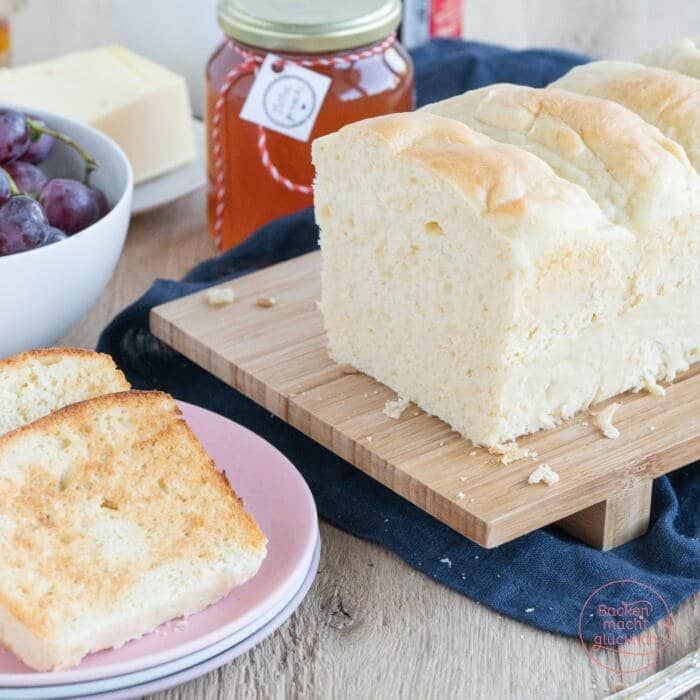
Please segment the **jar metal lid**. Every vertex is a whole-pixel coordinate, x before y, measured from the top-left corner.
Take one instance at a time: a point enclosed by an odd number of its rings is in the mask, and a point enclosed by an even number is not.
[[[219,0],[218,11],[218,20],[221,27],[228,36],[251,46],[271,50],[306,53],[329,52],[355,48],[372,43],[385,38],[395,31],[401,20],[401,0],[307,0],[303,2],[296,0]]]

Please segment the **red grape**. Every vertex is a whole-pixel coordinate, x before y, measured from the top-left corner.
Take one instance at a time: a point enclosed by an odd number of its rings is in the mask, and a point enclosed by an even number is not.
[[[47,219],[41,206],[37,201],[27,195],[18,195],[12,197],[0,207],[0,256],[21,252],[35,248],[45,242],[48,235]]]
[[[20,161],[15,162],[4,165],[4,168],[14,180],[19,190],[25,193],[38,195],[50,179],[35,165],[28,162]]]
[[[110,210],[109,204],[105,195],[102,191],[96,188],[90,188],[93,193],[98,205],[100,219],[101,218],[106,215]]]
[[[58,178],[49,181],[43,188],[39,197],[39,201],[44,208],[49,223],[70,235],[78,232],[89,226],[100,218],[100,206],[94,190],[75,180]]]
[[[43,133],[35,140],[30,140],[29,146],[25,153],[21,156],[21,160],[37,165],[47,158],[54,145],[55,141],[54,137],[48,134]],[[31,115],[27,115],[42,128],[46,126],[44,121]]]
[[[0,205],[1,205],[8,201],[11,195],[11,187],[9,179],[6,172],[4,172],[0,167]]]
[[[60,241],[68,238],[67,234],[59,229],[51,226],[47,227],[47,237],[43,245],[49,245]]]
[[[9,163],[21,157],[28,149],[30,141],[29,129],[24,115],[18,111],[12,110],[0,111],[0,163]]]

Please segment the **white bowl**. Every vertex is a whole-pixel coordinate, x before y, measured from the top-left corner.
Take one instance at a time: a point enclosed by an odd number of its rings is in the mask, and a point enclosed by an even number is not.
[[[69,135],[100,162],[100,167],[91,177],[91,184],[103,190],[111,207],[110,212],[96,223],[67,239],[47,246],[8,256],[0,256],[0,359],[28,349],[52,345],[68,332],[96,302],[112,275],[122,250],[130,219],[133,179],[130,164],[120,147],[101,132],[64,117],[33,109],[13,107],[41,118],[52,128]],[[82,161],[71,147],[57,143],[45,164],[45,169],[50,176],[81,177]]]

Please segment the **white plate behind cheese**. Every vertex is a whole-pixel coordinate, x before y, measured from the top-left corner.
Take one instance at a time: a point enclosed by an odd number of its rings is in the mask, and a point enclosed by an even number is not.
[[[196,153],[194,160],[176,169],[141,183],[134,187],[132,209],[132,215],[137,215],[157,209],[185,196],[205,186],[206,182],[206,141],[204,124],[200,120],[193,118],[192,123]]]

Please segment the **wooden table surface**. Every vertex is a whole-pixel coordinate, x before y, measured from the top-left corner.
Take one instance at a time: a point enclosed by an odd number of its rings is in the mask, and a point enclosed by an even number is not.
[[[673,636],[652,667],[638,674],[609,673],[589,660],[578,641],[545,633],[501,616],[411,569],[391,553],[321,522],[322,550],[320,570],[310,593],[297,612],[278,631],[251,652],[203,678],[156,696],[159,700],[246,697],[292,697],[599,698],[623,684],[628,685],[668,665],[699,646],[700,595],[685,603],[674,615]],[[95,308],[63,342],[93,348],[101,329],[119,310],[142,294],[156,277],[176,278],[215,252],[205,232],[203,193],[199,192],[161,210],[133,219],[124,253],[113,279]],[[116,37],[111,0],[32,0],[16,24],[16,55],[22,62],[112,40]],[[613,664],[622,669],[629,668],[626,656],[620,655]]]
[[[306,600],[288,622],[257,648],[219,670],[183,686],[154,696],[158,700],[245,697],[332,697],[601,698],[621,683],[628,685],[672,663],[699,646],[700,595],[685,603],[674,615],[673,637],[651,668],[637,674],[612,674],[590,661],[578,641],[542,632],[499,615],[411,569],[392,553],[321,522],[322,552],[319,574]],[[162,209],[134,219],[116,274],[96,307],[64,342],[94,348],[100,329],[121,309],[142,294],[156,277],[177,278],[198,262],[216,253],[205,231],[203,192],[196,193]],[[629,668],[627,658],[620,654],[614,663],[621,669]]]

